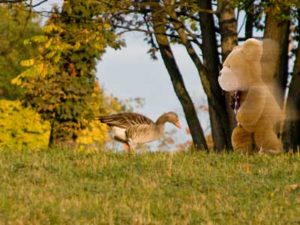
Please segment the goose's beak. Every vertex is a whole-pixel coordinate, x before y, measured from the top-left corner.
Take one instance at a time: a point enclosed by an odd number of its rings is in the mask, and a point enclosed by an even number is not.
[[[176,126],[176,127],[181,129],[181,125],[179,121],[177,121],[177,123],[176,121],[174,125]]]

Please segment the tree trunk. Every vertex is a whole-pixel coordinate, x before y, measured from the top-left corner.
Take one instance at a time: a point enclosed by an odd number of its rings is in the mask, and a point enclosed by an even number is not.
[[[289,122],[288,120],[287,123],[289,123],[289,129],[287,132],[287,136],[285,136],[289,141],[289,148],[291,148],[295,151],[300,149],[300,87],[300,49],[298,46],[297,60],[296,60],[293,74],[293,78],[291,82],[288,99],[288,108],[291,108],[291,113],[292,115]]]
[[[57,73],[56,76],[60,76],[59,84],[56,88],[68,98],[68,100],[61,101],[61,107],[55,112],[55,116],[51,123],[51,127],[49,145],[51,147],[59,146],[60,147],[75,147],[78,135],[78,131],[87,126],[87,123],[82,123],[83,119],[88,120],[83,113],[84,111],[87,114],[92,112],[87,107],[89,103],[87,101],[92,94],[94,89],[95,76],[94,71],[96,64],[96,54],[86,54],[92,49],[88,44],[78,50],[73,50],[65,51],[61,56],[60,62],[58,64],[60,67],[60,71],[63,71],[67,73]],[[92,18],[92,14],[86,15],[83,18],[82,11],[84,9],[76,10],[77,5],[76,1],[72,1],[64,0],[62,10],[59,16],[54,14],[52,19],[54,19],[58,24],[58,26],[64,25],[71,27],[75,30],[79,24],[80,19],[88,19]],[[74,32],[67,31],[60,34],[61,40],[69,44],[74,44],[77,37],[72,36]],[[73,91],[77,88],[68,88],[75,84],[79,87],[84,87],[85,91],[77,92]],[[70,115],[63,115],[62,111],[69,111],[74,112]],[[65,103],[68,101],[69,105]],[[82,66],[84,64],[87,66]]]
[[[225,101],[217,81],[219,73],[219,67],[220,65],[218,56],[216,39],[215,34],[215,29],[212,18],[209,21],[210,14],[202,13],[205,21],[199,20],[206,25],[205,33],[203,30],[202,49],[205,66],[202,62],[187,35],[184,24],[180,21],[170,1],[166,0],[164,8],[171,19],[173,25],[179,36],[182,43],[186,48],[188,54],[195,65],[198,71],[203,87],[208,98],[210,119],[212,127],[212,134],[214,141],[215,149],[220,150],[227,149],[231,147],[229,126],[226,112],[224,109],[225,105]],[[204,11],[211,11],[211,5],[206,5],[201,8]]]
[[[50,131],[50,135],[49,142],[48,146],[52,148],[55,147],[68,148],[72,148],[76,147],[76,142],[77,136],[75,132],[70,132],[70,129],[62,123],[56,122],[58,121],[53,121],[51,124]]]
[[[296,53],[296,57],[293,72],[292,79],[289,88],[289,92],[287,100],[287,107],[288,111],[286,124],[283,138],[284,142],[284,145],[287,150],[292,149],[295,151],[300,149],[300,45],[299,47],[300,40],[298,40],[298,48]],[[300,9],[298,13],[299,19],[299,23],[300,21]],[[298,25],[300,29],[300,24],[298,24]]]
[[[234,10],[234,6],[231,0],[219,0],[218,3],[219,18],[219,22],[221,38],[222,59],[223,63],[228,55],[237,44],[237,22],[235,16]]]
[[[288,61],[289,63],[288,54],[289,41],[290,29],[290,21],[280,19],[279,16],[274,14],[272,9],[266,14],[266,19],[264,37],[266,39],[270,39],[275,42],[273,49],[274,49],[270,56],[266,56],[270,62],[263,67],[263,74],[265,82],[271,86],[271,89],[278,102],[280,106],[284,109],[284,95],[287,88],[288,76]],[[297,123],[289,121],[289,118],[285,121],[284,130],[282,134],[284,147],[284,148],[288,149],[291,144],[293,137],[291,137],[297,133],[296,127]],[[295,100],[297,99],[293,99],[297,93],[297,92],[291,83],[291,89],[288,106],[291,107]],[[272,45],[267,49],[266,44],[264,47],[263,62],[268,60],[264,60],[265,54],[272,49]],[[289,10],[284,10],[286,14]],[[293,83],[296,84],[295,77]],[[296,72],[294,75],[296,76]],[[290,117],[290,115],[286,116]]]
[[[178,67],[167,36],[166,35],[164,14],[160,8],[156,7],[153,10],[153,22],[156,41],[157,41],[162,58],[170,76],[173,86],[175,92],[183,108],[192,137],[195,147],[199,150],[203,149],[207,149],[207,146],[204,134],[193,103],[185,87],[183,79],[180,71]]]
[[[246,39],[254,37],[253,36],[253,32],[254,16],[254,1],[250,1],[248,5],[246,7],[246,15],[245,32],[245,37]]]
[[[278,53],[272,56],[272,59],[274,63],[275,69],[273,67],[274,73],[271,77],[267,78],[270,82],[276,81],[276,85],[280,89],[275,91],[280,93],[273,93],[277,95],[277,99],[282,107],[283,104],[284,93],[287,87],[288,75],[288,53],[290,25],[290,21],[286,20],[282,20],[278,18],[278,16],[273,15],[271,10],[266,17],[266,22],[264,36],[265,39],[271,39],[275,41],[277,45],[278,49]]]
[[[212,13],[206,13],[212,10],[211,0],[199,0],[198,2],[201,9],[207,10],[207,12],[199,12],[200,23],[202,38],[202,49],[204,64],[206,68],[207,74],[207,78],[211,87],[211,97],[208,92],[208,97],[210,117],[212,129],[212,134],[216,150],[220,150],[227,149],[231,148],[231,132],[234,126],[234,117],[230,108],[229,110],[229,104],[227,104],[226,98],[221,89],[218,83],[218,79],[219,73],[220,63],[217,46],[216,32],[213,15]]]
[[[218,2],[219,20],[219,25],[221,37],[221,46],[222,58],[222,62],[224,62],[228,55],[233,49],[237,44],[237,22],[235,17],[234,8],[232,1],[228,0],[219,0]],[[231,96],[233,93],[224,92],[224,96],[225,94],[226,104],[226,110],[228,114],[228,119],[230,126],[230,130],[232,133],[232,131],[236,125],[236,121],[234,112],[232,108],[231,107]]]

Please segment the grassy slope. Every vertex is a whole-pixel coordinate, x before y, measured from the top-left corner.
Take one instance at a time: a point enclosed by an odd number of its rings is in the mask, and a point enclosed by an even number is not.
[[[276,157],[262,156],[244,156],[232,154],[180,153],[173,154],[163,153],[145,153],[137,155],[132,155],[112,153],[81,154],[68,150],[48,150],[35,153],[25,152],[21,153],[5,151],[0,152],[0,224],[181,224],[300,224],[300,154],[284,155]]]

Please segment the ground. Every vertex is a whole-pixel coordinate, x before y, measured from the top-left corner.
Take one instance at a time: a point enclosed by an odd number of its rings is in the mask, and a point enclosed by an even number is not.
[[[241,155],[233,153],[224,153],[220,154],[199,152],[155,153],[128,154],[111,152],[87,153],[71,150],[52,149],[36,152],[30,150],[21,152],[6,150],[0,150],[0,224],[156,224],[300,224],[300,154],[284,154],[279,156]]]

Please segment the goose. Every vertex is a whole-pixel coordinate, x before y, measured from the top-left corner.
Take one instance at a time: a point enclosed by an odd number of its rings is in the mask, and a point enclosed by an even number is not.
[[[138,144],[150,142],[157,140],[161,138],[164,132],[164,126],[166,122],[174,124],[177,128],[181,128],[178,116],[175,112],[168,112],[163,114],[154,122],[146,116],[137,113],[127,112],[119,113],[106,116],[100,116],[99,119],[101,123],[108,125],[111,129],[113,134],[113,138],[117,141],[124,143],[126,147],[130,150],[134,149],[137,143]]]

